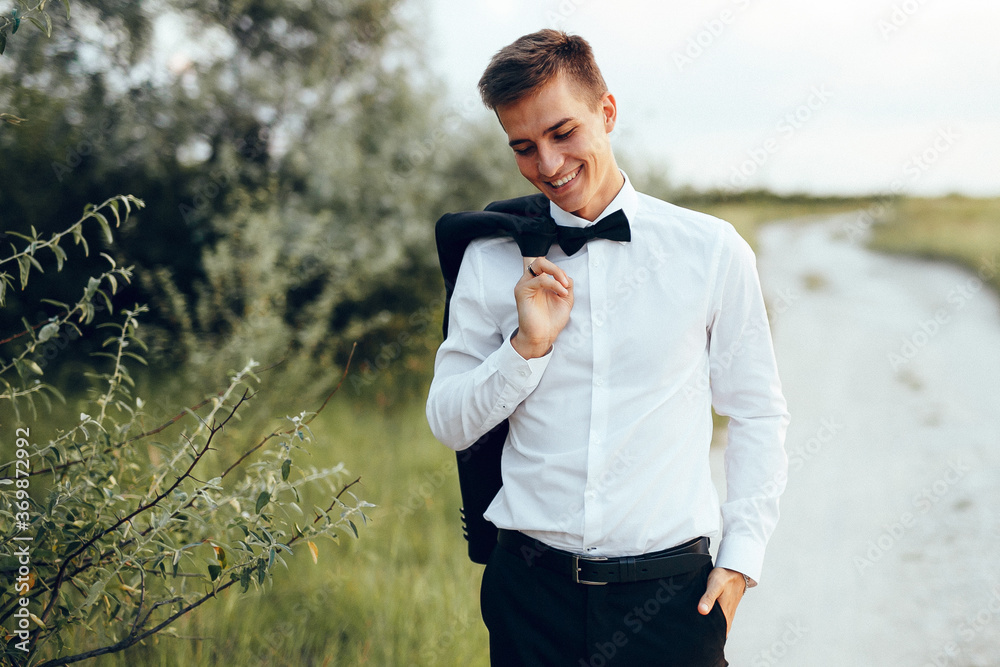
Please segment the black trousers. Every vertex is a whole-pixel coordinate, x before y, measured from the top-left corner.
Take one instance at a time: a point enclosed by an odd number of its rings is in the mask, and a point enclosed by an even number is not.
[[[728,663],[724,656],[726,620],[718,603],[706,617],[697,612],[697,603],[704,593],[711,565],[690,573],[665,579],[597,586],[574,583],[567,577],[538,566],[531,566],[526,559],[498,547],[493,552],[484,572],[481,591],[481,608],[484,621],[489,631],[491,664],[497,667],[534,666],[599,667],[615,666],[725,667]]]

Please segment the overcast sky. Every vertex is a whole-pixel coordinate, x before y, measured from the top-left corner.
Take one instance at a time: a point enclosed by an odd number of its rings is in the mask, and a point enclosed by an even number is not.
[[[476,83],[492,53],[520,35],[545,27],[558,27],[589,40],[620,110],[614,138],[617,153],[664,167],[671,181],[703,188],[766,187],[782,192],[804,191],[825,194],[886,192],[893,188],[916,194],[1000,195],[1000,3],[995,0],[841,0],[832,3],[803,0],[713,0],[701,2],[622,0],[425,0],[423,24],[431,67],[448,82],[449,107],[471,117],[492,117],[476,99]]]

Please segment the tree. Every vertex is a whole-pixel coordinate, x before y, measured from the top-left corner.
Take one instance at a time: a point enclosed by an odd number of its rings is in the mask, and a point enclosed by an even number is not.
[[[140,301],[155,306],[144,328],[154,358],[215,374],[238,363],[248,343],[260,358],[288,355],[297,373],[334,372],[346,361],[347,340],[359,340],[359,367],[369,368],[402,338],[414,341],[412,354],[393,357],[393,377],[425,366],[428,356],[420,328],[411,324],[441,292],[432,239],[432,222],[469,188],[456,165],[469,145],[454,146],[441,127],[442,110],[408,29],[398,18],[401,0],[324,0],[308,3],[250,0],[209,2],[96,0],[74,4],[71,25],[57,24],[50,41],[40,31],[18,32],[0,67],[0,107],[27,119],[16,132],[0,131],[0,226],[6,229],[51,231],[52,220],[69,219],[84,203],[102,197],[109,181],[122,191],[141,192],[148,205],[121,233],[112,253],[119,264],[135,266],[135,279],[113,297],[119,306]],[[0,317],[0,325],[12,326],[26,313],[16,298]],[[188,35],[169,51],[154,45],[171,31]],[[67,269],[83,278],[96,268],[81,261]],[[59,299],[65,281],[54,281],[45,288]]]

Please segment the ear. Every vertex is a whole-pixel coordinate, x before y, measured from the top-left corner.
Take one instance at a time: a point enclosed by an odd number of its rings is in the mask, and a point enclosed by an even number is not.
[[[606,92],[601,100],[601,112],[604,118],[605,132],[609,133],[614,129],[617,117],[617,107],[615,98],[610,92]]]

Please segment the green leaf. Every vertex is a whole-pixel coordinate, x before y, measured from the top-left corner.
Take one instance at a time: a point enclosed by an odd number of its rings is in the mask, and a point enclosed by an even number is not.
[[[91,276],[88,281],[88,284],[84,292],[83,301],[91,301],[95,295],[99,287],[101,282],[98,278]]]
[[[45,27],[46,37],[51,38],[52,30],[52,22],[50,17],[47,12],[43,12],[43,16],[45,20],[46,28]]]
[[[359,538],[358,530],[356,526],[353,522],[353,521],[348,520],[348,523],[350,527],[354,534],[355,538]]]
[[[67,258],[66,254],[58,244],[53,243],[50,248],[56,256],[57,266],[57,271],[61,271],[65,261]]]
[[[105,235],[106,240],[109,244],[113,243],[113,236],[110,225],[106,217],[102,214],[96,211],[93,215],[100,223]]]
[[[29,257],[26,255],[22,255],[17,259],[20,271],[20,276],[22,289],[26,288],[30,271],[31,263]]]
[[[268,491],[264,491],[260,493],[257,499],[255,513],[260,514],[263,507],[268,503],[270,499],[270,495]]]
[[[242,592],[246,593],[249,587],[250,582],[251,570],[248,568],[244,569],[240,576],[240,583],[242,588]]]
[[[208,566],[208,571],[211,581],[215,581],[221,573],[222,567],[218,565],[213,564]]]
[[[68,21],[70,17],[70,5],[69,0],[63,0],[63,3],[65,7],[66,11],[66,17]]]
[[[34,373],[38,375],[43,375],[43,372],[36,362],[25,358],[22,362],[26,367]]]
[[[82,606],[83,610],[89,607],[96,601],[98,597],[103,591],[105,586],[105,582],[101,580],[97,580],[91,587],[88,593],[88,595]]]
[[[291,465],[292,461],[290,459],[285,459],[282,465],[282,480],[286,482],[290,473]]]
[[[0,56],[4,53],[6,47],[7,39],[5,31],[0,31]]]
[[[40,330],[38,339],[40,343],[44,343],[54,337],[59,332],[59,324],[54,322],[46,325]]]

